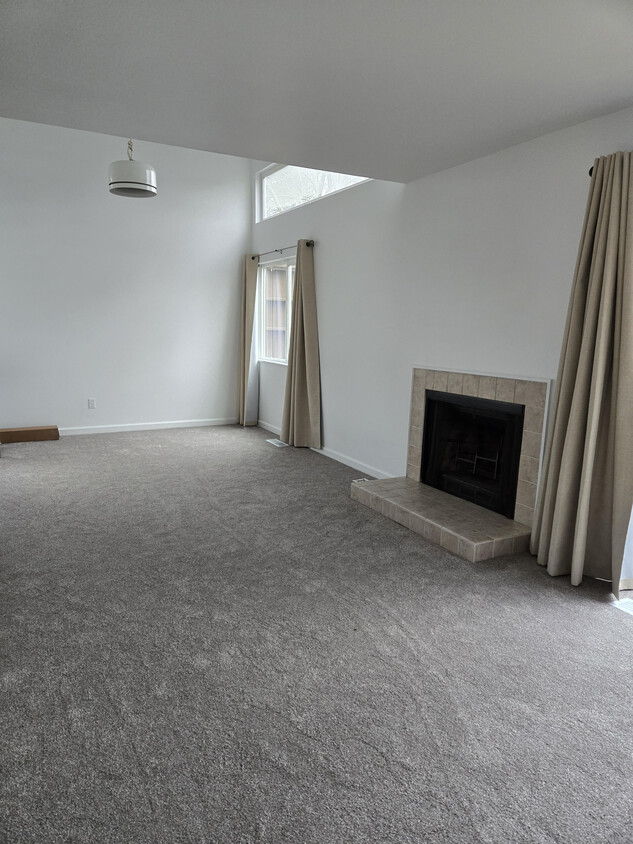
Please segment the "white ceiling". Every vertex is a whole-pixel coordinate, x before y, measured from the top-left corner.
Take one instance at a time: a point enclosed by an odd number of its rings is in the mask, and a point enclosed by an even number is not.
[[[406,182],[541,135],[633,104],[633,3],[628,0],[1,0],[0,5],[0,116],[253,158]]]

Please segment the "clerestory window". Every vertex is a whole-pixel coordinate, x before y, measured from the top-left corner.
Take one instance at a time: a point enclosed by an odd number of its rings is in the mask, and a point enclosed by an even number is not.
[[[260,221],[366,181],[368,178],[292,166],[272,165],[257,173],[257,220]]]

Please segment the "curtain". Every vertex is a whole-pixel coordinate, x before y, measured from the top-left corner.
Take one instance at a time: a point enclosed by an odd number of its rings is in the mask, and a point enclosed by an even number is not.
[[[616,597],[621,589],[633,588],[631,573],[622,570],[625,543],[633,500],[633,201],[632,154],[618,153],[595,160],[561,353],[551,425],[530,547],[551,575],[571,574],[571,584],[580,585],[583,575],[610,580]]]
[[[290,340],[281,434],[281,440],[293,446],[322,448],[321,421],[320,370],[313,254],[313,241],[298,240]]]
[[[259,392],[257,364],[256,337],[254,330],[254,321],[257,287],[258,265],[258,255],[247,254],[244,258],[241,310],[238,387],[239,415],[239,424],[244,425],[257,425]]]

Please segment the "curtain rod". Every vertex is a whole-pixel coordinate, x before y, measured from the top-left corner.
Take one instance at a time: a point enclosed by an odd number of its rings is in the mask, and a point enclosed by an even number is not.
[[[290,249],[296,249],[296,244],[290,246],[272,250],[267,252],[261,253],[258,255],[253,255],[252,260],[258,259],[268,255],[277,253],[282,255],[283,251],[286,251]],[[309,247],[314,247],[314,240],[308,240],[305,244]]]

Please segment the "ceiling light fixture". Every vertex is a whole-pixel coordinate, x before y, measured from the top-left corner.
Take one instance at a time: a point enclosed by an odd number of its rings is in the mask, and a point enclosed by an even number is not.
[[[127,146],[127,160],[120,160],[112,162],[109,167],[109,190],[113,195],[141,198],[157,196],[157,189],[156,172],[152,166],[133,160],[133,141],[129,140]]]

